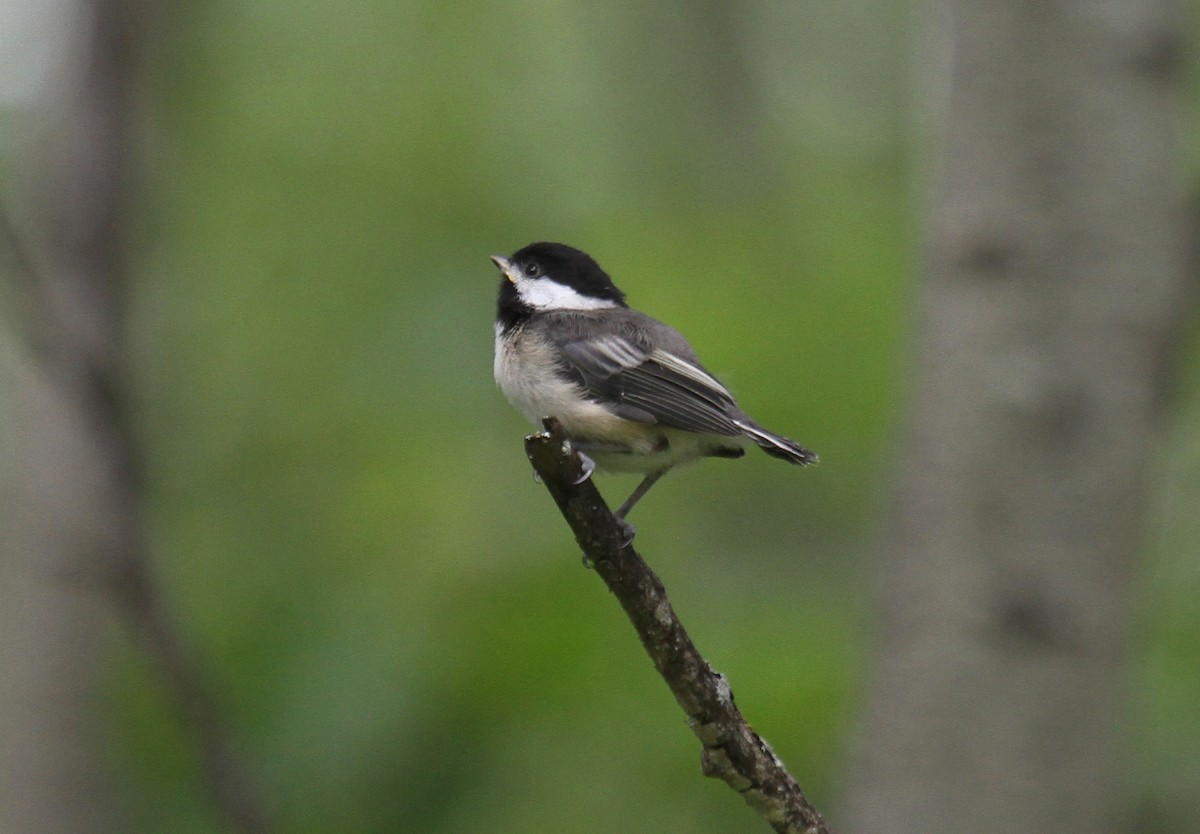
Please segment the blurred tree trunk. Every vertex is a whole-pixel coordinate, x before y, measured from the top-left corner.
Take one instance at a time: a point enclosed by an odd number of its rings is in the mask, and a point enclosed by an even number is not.
[[[0,332],[0,565],[0,753],[0,831],[27,834],[67,834],[115,830],[117,800],[105,760],[100,688],[102,667],[112,615],[95,575],[114,554],[122,520],[106,461],[93,442],[87,416],[72,395],[33,364],[9,331]]]
[[[79,27],[63,40],[74,50],[64,67],[62,89],[48,88],[29,110],[49,115],[44,136],[13,169],[28,174],[19,223],[9,193],[0,209],[0,247],[14,291],[5,295],[23,301],[21,321],[13,304],[0,321],[0,611],[0,834],[71,834],[122,830],[124,794],[113,789],[101,689],[106,639],[117,612],[142,649],[196,746],[197,765],[213,807],[229,831],[260,834],[272,825],[257,785],[243,761],[204,669],[190,650],[155,578],[143,531],[140,462],[128,415],[127,369],[123,361],[124,259],[134,167],[136,61],[148,40],[151,10],[139,0],[85,0],[66,17]]]
[[[120,795],[113,786],[105,750],[100,664],[114,621],[109,593],[126,581],[139,546],[131,462],[120,418],[115,414],[121,270],[118,239],[127,187],[128,79],[127,6],[120,0],[97,0],[72,11],[70,18],[79,28],[65,39],[72,51],[61,90],[48,83],[29,109],[45,116],[41,142],[9,169],[27,180],[18,215],[12,188],[5,195],[2,247],[8,298],[22,298],[24,307],[8,306],[0,327],[0,588],[0,831],[27,834],[68,834],[121,830]]]
[[[1170,0],[1097,3],[1086,0],[940,0],[928,8],[925,94],[933,118],[928,133],[925,238],[912,395],[880,565],[881,605],[871,678],[841,828],[861,833],[1100,832],[1130,829],[1122,744],[1132,583],[1142,538],[1144,502],[1189,290],[1179,152],[1183,50],[1182,10]]]

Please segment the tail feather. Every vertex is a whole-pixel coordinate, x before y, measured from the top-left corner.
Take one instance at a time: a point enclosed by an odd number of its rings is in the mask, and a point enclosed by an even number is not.
[[[739,420],[735,423],[743,432],[769,455],[800,465],[809,465],[817,463],[819,459],[816,453],[787,438],[775,434],[752,422]]]

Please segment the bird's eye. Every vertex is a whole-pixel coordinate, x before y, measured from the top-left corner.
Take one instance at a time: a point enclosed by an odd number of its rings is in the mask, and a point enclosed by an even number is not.
[[[535,278],[541,273],[541,269],[537,263],[530,263],[525,266],[524,270],[526,277]]]

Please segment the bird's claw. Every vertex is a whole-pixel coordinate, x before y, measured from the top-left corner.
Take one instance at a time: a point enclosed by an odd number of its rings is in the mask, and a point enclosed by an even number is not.
[[[622,541],[620,546],[622,549],[631,545],[636,533],[636,527],[620,516],[614,516],[622,533]]]
[[[576,450],[582,465],[582,473],[577,480],[573,481],[574,485],[578,485],[583,483],[589,479],[595,470],[596,464],[590,457],[583,453]]]
[[[622,534],[622,538],[619,549],[623,549],[631,545],[636,533],[636,527],[627,521],[621,516],[614,514],[614,518]],[[583,552],[581,559],[583,567],[589,569],[593,569],[593,563],[586,552]]]
[[[582,467],[582,473],[577,480],[573,481],[573,485],[578,485],[583,483],[589,479],[595,470],[596,466],[595,462],[585,454],[577,451],[581,461]],[[536,484],[543,484],[543,479],[535,468],[533,472],[533,479]]]

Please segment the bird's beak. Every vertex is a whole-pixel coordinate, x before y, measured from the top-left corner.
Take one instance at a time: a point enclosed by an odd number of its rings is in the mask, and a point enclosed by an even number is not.
[[[502,256],[494,255],[490,258],[511,283],[515,283],[515,272],[510,261]]]

